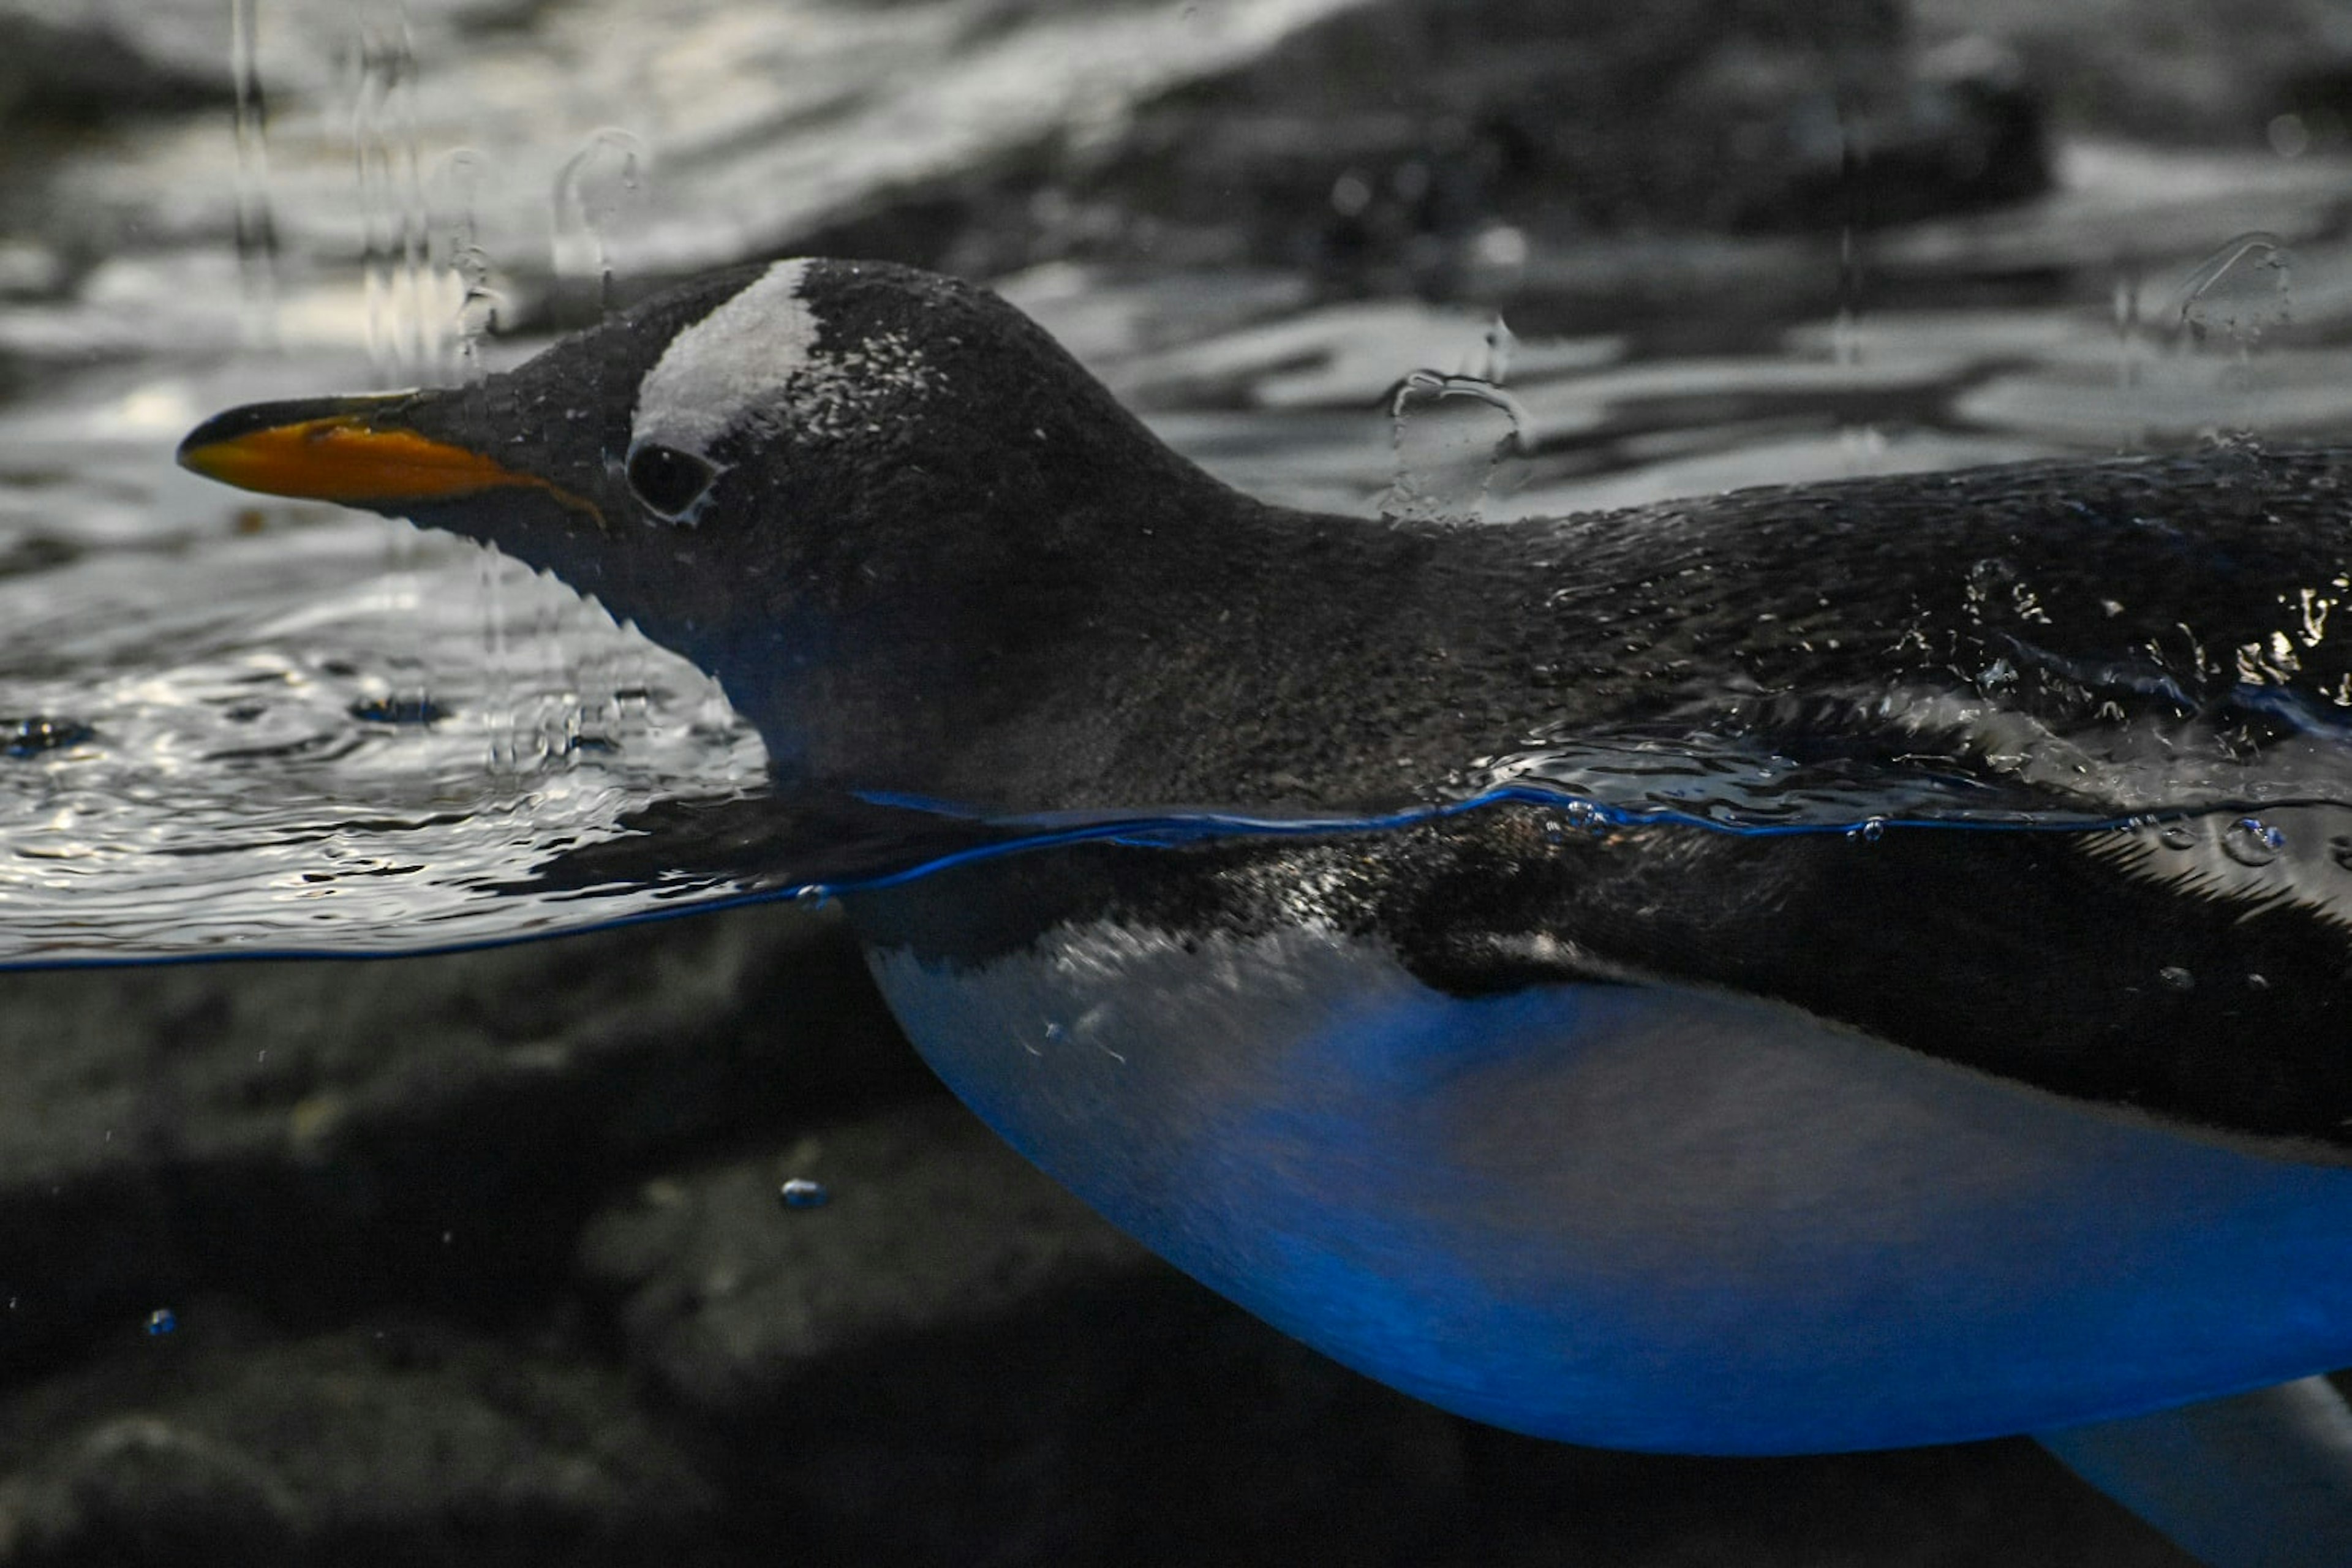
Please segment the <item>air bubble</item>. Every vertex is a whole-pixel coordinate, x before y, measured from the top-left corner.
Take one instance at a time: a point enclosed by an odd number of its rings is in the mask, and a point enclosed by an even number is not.
[[[822,1183],[804,1177],[795,1177],[785,1181],[779,1187],[779,1199],[782,1206],[791,1209],[811,1209],[824,1206],[830,1200],[830,1192]]]
[[[2231,859],[2248,867],[2263,867],[2273,863],[2285,844],[2284,833],[2255,817],[2237,818],[2222,835],[2222,849]]]

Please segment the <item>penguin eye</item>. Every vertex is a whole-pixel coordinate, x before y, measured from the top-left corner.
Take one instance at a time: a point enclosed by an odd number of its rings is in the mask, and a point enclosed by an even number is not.
[[[634,493],[649,510],[667,520],[678,520],[700,500],[717,476],[717,468],[702,458],[664,445],[647,444],[635,448],[628,459],[625,478]]]

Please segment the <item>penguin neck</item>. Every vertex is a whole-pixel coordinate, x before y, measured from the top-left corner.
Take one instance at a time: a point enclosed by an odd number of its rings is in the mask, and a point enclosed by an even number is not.
[[[1204,806],[1395,805],[1468,759],[1452,752],[1447,695],[1477,672],[1449,662],[1444,626],[1465,555],[1460,531],[1286,510],[1239,495],[1190,468],[1066,506],[1050,531],[1026,526],[1034,548],[1009,565],[943,547],[921,575],[807,616],[778,616],[711,661],[732,701],[764,735],[780,784],[908,795],[1004,811]],[[933,520],[945,540],[1003,536],[1006,519]]]

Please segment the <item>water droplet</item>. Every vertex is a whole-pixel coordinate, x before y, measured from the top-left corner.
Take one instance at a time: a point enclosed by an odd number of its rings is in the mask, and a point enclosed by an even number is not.
[[[145,1320],[145,1332],[152,1337],[160,1337],[174,1332],[178,1325],[176,1315],[170,1308],[159,1308],[151,1312]]]
[[[1876,843],[1883,837],[1886,823],[1883,817],[1873,816],[1850,828],[1847,837],[1851,839],[1865,843]]]
[[[2258,973],[2249,973],[2245,978],[2247,986],[2251,989],[2263,991],[2270,988],[2270,984],[2265,976]]]
[[[2352,835],[2336,835],[2329,839],[2329,850],[2332,860],[2340,868],[2352,871]]]
[[[2159,970],[2158,976],[2162,983],[2169,989],[2185,992],[2194,988],[2195,979],[2193,973],[2186,966],[2169,965]]]
[[[2223,834],[2221,842],[2224,852],[2233,860],[2249,867],[2262,867],[2273,864],[2284,846],[2285,839],[2283,832],[2254,816],[2237,818]]]
[[[2159,833],[2159,840],[2166,847],[2178,851],[2185,851],[2193,847],[2197,842],[2197,837],[2191,828],[2181,823],[2171,823],[2162,827]]]
[[[823,1184],[808,1178],[796,1177],[784,1181],[779,1188],[779,1199],[783,1206],[793,1209],[809,1209],[822,1207],[829,1202],[831,1193]]]

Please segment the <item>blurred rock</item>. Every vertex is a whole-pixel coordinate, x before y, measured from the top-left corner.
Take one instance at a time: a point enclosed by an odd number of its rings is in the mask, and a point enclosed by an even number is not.
[[[251,1345],[155,1342],[1,1404],[0,1563],[17,1565],[237,1563],[256,1568],[291,1564],[563,1563],[583,1568],[690,1556],[712,1526],[719,1500],[677,1441],[631,1406],[616,1376],[574,1360],[430,1328],[402,1327]]]
[[[126,4],[120,0],[0,0],[0,123],[35,121],[94,124],[129,114],[152,113],[228,100],[230,93],[227,8],[225,5]]]
[[[1923,33],[1939,37],[1990,37],[2003,39],[2026,63],[2030,76],[2045,90],[2054,118],[2073,129],[2168,142],[2264,147],[2284,156],[2343,148],[2352,138],[2352,12],[2336,0],[1913,0]]]
[[[1898,0],[1687,0],[1626,7],[1423,0],[1381,0],[1300,30],[1244,68],[1182,88],[1139,108],[1123,136],[1074,155],[1067,178],[1077,206],[1104,203],[1188,233],[1238,230],[1252,255],[1321,268],[1428,274],[1465,264],[1460,253],[1526,230],[1544,240],[1627,229],[1799,230],[1874,226],[2017,199],[2047,184],[2038,103],[2013,64],[1996,51],[1914,56]]]
[[[760,908],[469,954],[386,962],[305,962],[0,974],[0,1074],[10,1085],[0,1124],[0,1370],[30,1368],[136,1321],[155,1304],[224,1290],[310,1321],[408,1301],[491,1322],[534,1312],[561,1278],[575,1228],[610,1184],[658,1160],[938,1089],[889,1023],[839,924],[793,906]]]

